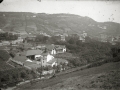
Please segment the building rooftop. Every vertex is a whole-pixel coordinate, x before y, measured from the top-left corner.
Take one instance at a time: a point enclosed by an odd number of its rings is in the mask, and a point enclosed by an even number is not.
[[[26,62],[27,59],[26,56],[18,56],[16,55],[13,59],[17,61],[19,61],[23,63]]]
[[[43,53],[40,55],[45,56],[49,55],[47,54],[49,53]]]
[[[48,50],[57,49],[61,49],[65,48],[65,45],[57,45],[51,44],[53,45],[47,45],[46,48]]]
[[[26,54],[26,56],[37,55],[39,55],[43,53],[43,51],[41,50],[28,50]]]
[[[63,45],[55,45],[55,49],[62,49],[66,47]]]

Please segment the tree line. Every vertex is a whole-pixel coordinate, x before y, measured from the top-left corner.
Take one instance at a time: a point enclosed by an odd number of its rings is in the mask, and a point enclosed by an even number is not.
[[[12,35],[11,33],[5,32],[7,33],[0,33],[0,40],[14,40],[18,39],[18,35]]]

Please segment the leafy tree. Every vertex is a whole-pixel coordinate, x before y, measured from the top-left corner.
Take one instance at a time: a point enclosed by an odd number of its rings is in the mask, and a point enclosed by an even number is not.
[[[9,53],[4,50],[0,50],[0,60],[5,61],[7,61],[10,57]]]
[[[22,71],[20,74],[21,79],[22,78],[26,78],[26,76],[27,76],[25,71]]]
[[[15,56],[15,53],[12,51],[9,53],[12,58],[16,57]]]

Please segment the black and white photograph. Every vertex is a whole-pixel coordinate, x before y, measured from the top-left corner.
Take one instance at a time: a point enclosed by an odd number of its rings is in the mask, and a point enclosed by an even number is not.
[[[120,90],[120,0],[0,0],[0,90]]]

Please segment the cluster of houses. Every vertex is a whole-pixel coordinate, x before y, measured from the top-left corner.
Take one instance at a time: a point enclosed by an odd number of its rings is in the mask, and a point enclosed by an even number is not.
[[[19,37],[18,38],[17,40],[7,41],[2,41],[0,42],[0,46],[9,45],[14,45],[12,46],[19,44],[23,42],[23,38]]]
[[[87,33],[84,31],[83,32],[79,37],[79,41],[80,40],[83,42],[85,42],[85,38],[87,37]]]
[[[40,67],[44,67],[49,66],[53,67],[61,64],[62,63],[67,65],[68,63],[68,61],[64,59],[59,58],[55,58],[55,55],[61,53],[65,53],[66,51],[66,47],[63,45],[56,45],[52,44],[50,45],[46,45],[42,46],[44,45],[40,46],[36,46],[36,48],[28,50],[25,52],[21,52],[21,54],[16,54],[16,55],[13,59],[14,62],[25,66],[26,67],[30,69],[36,69]]]
[[[86,32],[84,31],[80,34],[72,34],[68,35],[67,33],[61,34],[56,34],[55,36],[59,37],[57,36],[61,37],[59,39],[62,41],[66,41],[66,39],[67,37],[78,38],[80,41],[85,42],[86,37],[88,36]]]
[[[63,53],[66,51],[64,50],[60,51],[60,52],[58,52],[55,50],[54,49],[55,53],[53,53],[53,49],[50,50],[50,48],[48,52],[44,52],[41,50],[37,50],[39,49],[35,50],[28,50],[26,54],[27,60],[25,60],[32,63],[33,62],[40,65],[41,66],[45,66],[43,67],[49,66],[53,67],[55,65],[62,63],[66,63],[67,64],[68,63],[67,60],[62,59],[58,58],[60,59],[54,57],[54,55],[59,53]],[[59,48],[58,50],[59,51]]]
[[[108,42],[112,44],[113,45],[117,44],[116,43],[116,42],[120,42],[120,36],[116,36],[112,37],[114,36],[109,36],[105,34],[100,34],[100,41],[103,42]]]

